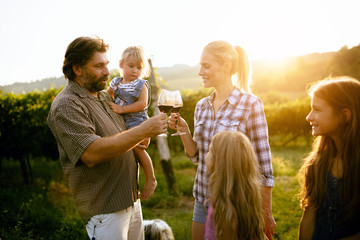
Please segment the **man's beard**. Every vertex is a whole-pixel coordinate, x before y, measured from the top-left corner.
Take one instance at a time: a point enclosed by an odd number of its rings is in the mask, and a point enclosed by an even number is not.
[[[108,77],[107,76],[103,76],[98,78],[96,78],[96,76],[90,73],[88,73],[84,68],[83,71],[83,77],[81,78],[81,82],[86,89],[92,93],[94,93],[105,89],[106,83],[103,82],[103,81],[108,79]]]

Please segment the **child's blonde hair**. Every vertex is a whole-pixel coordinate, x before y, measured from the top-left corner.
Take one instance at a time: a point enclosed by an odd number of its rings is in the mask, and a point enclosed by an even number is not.
[[[142,47],[140,46],[131,46],[127,48],[126,48],[122,54],[122,56],[119,62],[120,64],[128,59],[129,56],[133,56],[136,62],[136,63],[140,65],[142,69],[142,72],[141,77],[143,77],[145,78],[149,76],[150,72],[150,70],[148,62],[144,54],[144,51]]]
[[[250,142],[247,136],[240,132],[234,132],[224,131],[214,135],[206,159],[206,164],[209,175],[209,184],[210,200],[214,210],[213,215],[215,222],[217,239],[222,235],[223,227],[235,239],[265,239],[264,230],[264,220],[262,210],[262,204],[259,167],[257,159]]]

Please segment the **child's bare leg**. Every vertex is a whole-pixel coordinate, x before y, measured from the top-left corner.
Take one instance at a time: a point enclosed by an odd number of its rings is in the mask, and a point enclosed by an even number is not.
[[[140,164],[145,176],[145,184],[141,191],[140,195],[138,196],[142,199],[146,199],[150,197],[154,192],[155,189],[157,185],[157,182],[154,173],[152,162],[150,157],[145,150],[137,148],[133,149],[138,157]]]

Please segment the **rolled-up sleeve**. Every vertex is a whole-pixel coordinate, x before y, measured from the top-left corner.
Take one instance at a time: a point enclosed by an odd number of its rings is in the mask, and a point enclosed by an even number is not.
[[[51,129],[58,142],[62,147],[62,149],[73,164],[76,165],[84,151],[88,148],[91,143],[101,136],[96,135],[95,132],[94,125],[84,111],[75,104],[62,104],[54,110],[49,118],[49,126]]]
[[[263,181],[263,185],[267,187],[274,187],[274,183],[273,170],[271,160],[271,154],[268,135],[268,128],[264,111],[263,103],[259,98],[252,104],[252,108],[247,127],[248,135],[251,141],[255,152],[257,156],[262,173],[264,177]]]

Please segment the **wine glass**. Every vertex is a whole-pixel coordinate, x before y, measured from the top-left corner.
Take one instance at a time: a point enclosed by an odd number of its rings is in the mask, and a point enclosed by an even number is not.
[[[159,109],[162,113],[169,113],[174,106],[174,102],[175,96],[173,91],[166,90],[162,88],[157,102],[157,105]],[[164,133],[162,134],[158,135],[160,136],[168,136]]]
[[[182,107],[183,107],[183,103],[182,98],[180,93],[181,92],[177,90],[175,91],[174,92],[174,105],[172,109],[171,110],[172,113],[179,113]],[[180,132],[178,129],[177,132],[170,135],[173,136],[177,136],[185,134],[184,132]]]

